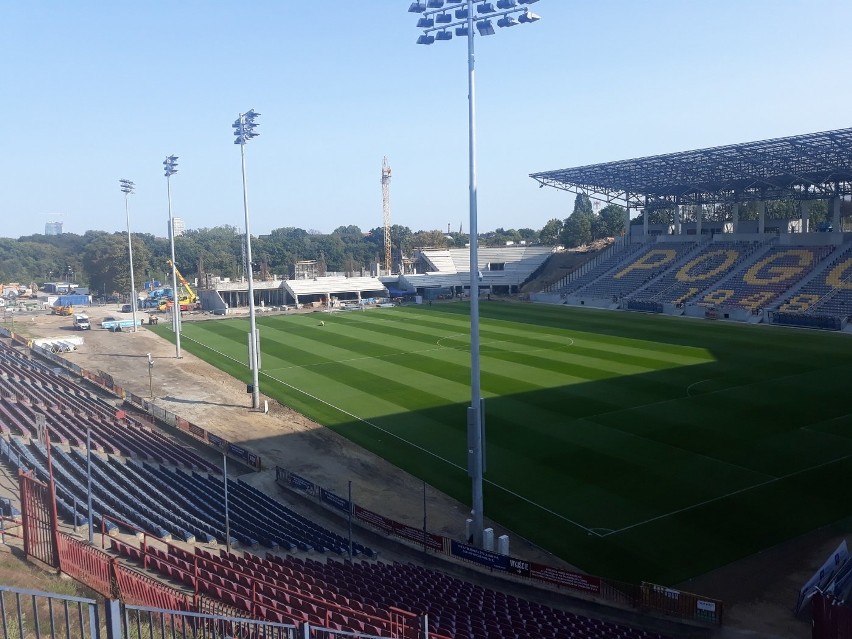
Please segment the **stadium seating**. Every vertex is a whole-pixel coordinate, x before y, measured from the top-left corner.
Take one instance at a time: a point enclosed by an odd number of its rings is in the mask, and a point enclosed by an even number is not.
[[[587,271],[578,277],[562,285],[552,289],[553,293],[568,295],[572,294],[611,271],[637,254],[645,250],[646,245],[640,244],[629,244],[620,249],[613,249],[611,253],[607,257],[603,258],[595,265]]]
[[[194,554],[172,545],[166,550],[147,545],[144,549],[112,539],[112,549],[121,555],[146,564],[150,568],[174,580],[196,587],[198,591],[269,620],[291,623],[308,622],[344,631],[386,636],[390,631],[391,609],[400,609],[416,615],[429,614],[430,630],[447,637],[471,637],[475,639],[498,639],[522,637],[545,639],[568,637],[585,638],[611,637],[623,639],[663,639],[662,635],[557,609],[467,582],[438,571],[407,563],[319,561],[288,556],[284,558],[271,554],[264,558],[247,552],[240,555],[223,551],[217,555],[196,547]]]
[[[712,288],[701,296],[697,303],[726,308],[738,308],[754,312],[771,307],[778,298],[811,273],[816,266],[834,250],[835,246],[774,246],[753,264],[745,264],[718,285]]]
[[[680,242],[647,245],[639,254],[631,253],[628,259],[623,260],[615,267],[580,288],[575,288],[572,294],[590,298],[619,298],[627,296],[653,280],[662,273],[676,264],[697,247],[696,242]]]
[[[131,461],[124,463],[114,458],[107,460],[96,454],[92,456],[92,489],[94,509],[159,537],[211,543],[225,540],[224,485],[220,477],[207,476]],[[348,551],[348,540],[298,514],[243,482],[229,480],[228,509],[231,539],[247,547],[261,545],[274,549],[297,550],[341,554]],[[66,451],[56,443],[51,447],[53,472],[58,493],[67,504],[86,503],[86,460],[84,450]],[[26,443],[14,435],[10,443],[25,468],[34,469],[42,479],[47,480],[47,453],[43,443],[36,440]],[[374,551],[353,540],[353,555],[373,556]],[[61,511],[65,518],[73,519],[72,508]]]
[[[757,242],[712,242],[704,246],[700,252],[692,256],[682,265],[673,266],[661,276],[627,297],[632,299],[673,304],[685,304],[693,301],[699,293],[711,287],[725,277],[754,254],[761,244]]]
[[[832,317],[843,319],[852,317],[852,244],[836,252],[836,256],[812,278],[790,296],[783,299],[776,309],[783,313],[802,313],[810,315]]]
[[[85,446],[87,430],[91,430],[93,449],[192,468],[206,472],[220,472],[217,468],[185,446],[177,445],[162,434],[128,417],[118,418],[114,407],[5,344],[0,344],[0,431],[29,438],[35,437],[36,414],[44,415],[52,440],[72,446]]]

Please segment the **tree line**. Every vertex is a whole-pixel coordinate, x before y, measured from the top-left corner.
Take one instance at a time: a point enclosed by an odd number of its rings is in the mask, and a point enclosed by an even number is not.
[[[16,239],[0,238],[0,282],[38,283],[70,280],[88,288],[97,297],[130,291],[130,273],[126,233],[120,232],[88,231],[84,234],[32,235]],[[339,227],[329,234],[293,227],[277,228],[267,235],[252,237],[253,273],[260,277],[292,277],[295,261],[317,261],[324,271],[358,274],[384,262],[384,228],[378,227],[365,232],[355,225]],[[480,245],[504,246],[509,242],[574,247],[602,238],[622,235],[625,230],[625,208],[613,203],[596,210],[587,194],[576,195],[572,213],[564,219],[552,218],[540,229],[498,229],[480,234]],[[244,234],[235,226],[218,226],[187,231],[175,239],[176,265],[188,280],[206,273],[228,278],[245,277]],[[135,281],[139,291],[146,281],[170,282],[168,260],[171,254],[169,239],[136,232],[132,236]],[[415,248],[461,248],[467,245],[470,237],[461,230],[412,231],[408,226],[393,225],[390,230],[394,268],[400,263],[400,256],[411,256]],[[766,220],[797,218],[797,203],[792,200],[766,203]],[[810,202],[811,229],[820,229],[829,217],[826,201]],[[730,219],[730,206],[706,206],[703,212],[704,219],[711,222]],[[651,225],[672,223],[673,210],[655,210],[648,213]],[[757,219],[757,204],[751,202],[740,205],[739,216],[741,220]],[[684,222],[694,219],[693,207],[685,207]],[[631,225],[642,224],[644,212],[631,220]]]
[[[35,283],[39,285],[48,281],[71,281],[88,288],[95,297],[106,297],[131,290],[127,234],[122,232],[88,231],[82,235],[71,233],[48,235],[35,234],[14,239],[0,237],[0,282]],[[317,261],[325,272],[341,272],[352,275],[371,271],[374,265],[384,263],[384,230],[381,226],[365,232],[356,225],[340,226],[329,234],[292,227],[275,229],[270,234],[252,237],[252,266],[255,277],[292,277],[295,261]],[[189,230],[175,238],[175,262],[188,281],[205,273],[233,279],[245,276],[244,233],[233,225]],[[145,233],[131,233],[136,290],[142,290],[145,282],[159,281],[167,284],[171,278],[167,261],[171,255],[170,240]],[[467,246],[469,236],[461,231],[412,231],[408,226],[394,225],[390,228],[393,262],[398,265],[401,255],[410,256],[416,247],[446,248]],[[529,229],[500,229],[480,234],[480,242],[490,246],[504,246],[508,242],[539,243],[539,230]]]

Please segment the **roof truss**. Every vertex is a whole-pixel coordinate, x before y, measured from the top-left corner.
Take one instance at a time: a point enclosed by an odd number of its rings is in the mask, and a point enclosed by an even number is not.
[[[666,208],[678,204],[705,204],[787,199],[801,200],[824,199],[835,196],[852,195],[852,128],[681,152],[531,174],[541,185],[589,195],[610,202],[625,202],[633,208]]]

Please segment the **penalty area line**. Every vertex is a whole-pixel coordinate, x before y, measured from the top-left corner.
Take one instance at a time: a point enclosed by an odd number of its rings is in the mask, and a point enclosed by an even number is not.
[[[838,458],[834,459],[806,468],[740,489],[669,512],[630,525],[610,532],[600,536],[605,537],[617,534],[663,519],[712,503],[740,494],[798,475],[802,474],[852,458],[852,453]]]

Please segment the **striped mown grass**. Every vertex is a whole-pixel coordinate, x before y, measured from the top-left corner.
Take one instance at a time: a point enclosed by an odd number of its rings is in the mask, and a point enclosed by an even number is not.
[[[852,466],[852,429],[846,380],[852,371],[852,341],[845,335],[527,304],[484,303],[481,308],[481,389],[486,402],[487,456],[485,503],[487,516],[588,571],[613,578],[674,583],[851,514],[845,488]],[[259,318],[262,347],[261,390],[459,499],[469,503],[470,486],[466,471],[465,411],[470,399],[469,307],[463,302],[430,306]],[[245,354],[248,320],[185,322],[183,344],[187,349],[243,381],[251,380]],[[169,327],[153,327],[168,339]]]

